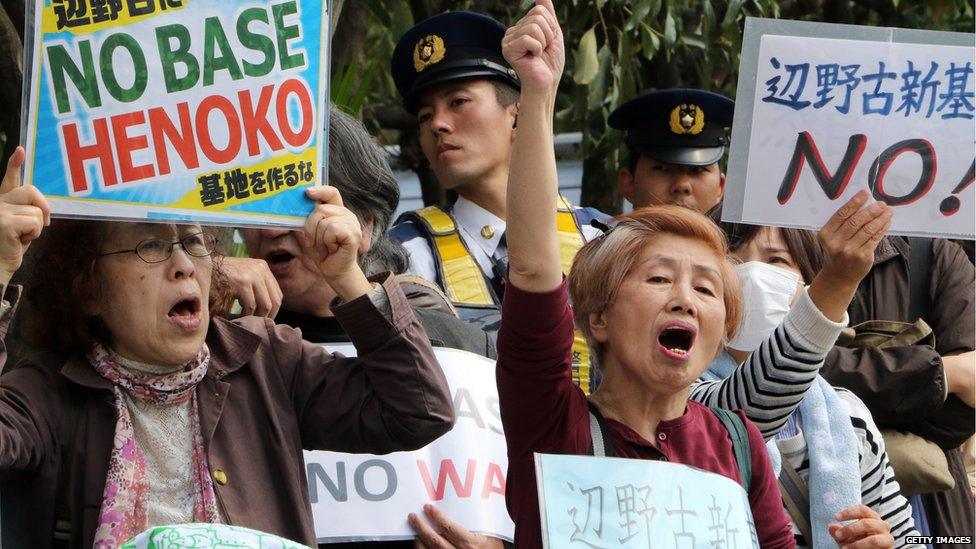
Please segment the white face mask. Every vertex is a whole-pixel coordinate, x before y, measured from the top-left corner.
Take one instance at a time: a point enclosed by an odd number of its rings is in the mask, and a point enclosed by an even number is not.
[[[800,280],[799,274],[758,261],[751,261],[735,266],[740,279],[743,293],[743,314],[736,336],[727,344],[731,349],[747,352],[755,351],[783,320],[789,311]]]

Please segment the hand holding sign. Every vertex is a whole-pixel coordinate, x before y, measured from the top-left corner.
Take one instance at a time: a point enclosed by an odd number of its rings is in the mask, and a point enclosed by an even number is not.
[[[554,94],[563,71],[565,57],[562,32],[555,16],[552,0],[537,0],[536,5],[514,26],[508,29],[502,41],[502,51],[505,58],[517,72],[522,84],[522,91],[550,93]]]
[[[418,533],[414,548],[423,549],[448,549],[452,548],[469,549],[499,549],[504,546],[501,540],[495,538],[473,533],[447,516],[434,506],[429,504],[424,506],[424,513],[431,525],[426,524],[418,515],[411,513],[408,517],[411,527]]]
[[[868,198],[868,191],[862,190],[836,211],[817,235],[825,252],[824,266],[810,285],[809,296],[825,316],[836,322],[842,321],[860,282],[873,266],[875,249],[891,225],[892,209],[880,201],[863,208]]]
[[[50,204],[35,186],[20,186],[20,171],[25,159],[25,150],[19,146],[9,160],[0,190],[0,246],[0,284],[6,285],[21,264],[30,242],[39,236],[43,227],[50,224]]]
[[[893,210],[880,200],[863,208],[868,198],[868,192],[862,190],[835,212],[820,231],[818,237],[826,252],[826,261],[823,269],[837,279],[856,284],[867,274],[873,264],[875,248],[885,234],[892,220]]]
[[[344,206],[338,190],[331,186],[318,186],[306,189],[306,195],[318,203],[306,220],[304,231],[305,245],[310,253],[302,260],[309,262],[313,269],[318,270],[341,299],[347,302],[371,291],[371,286],[358,264],[358,253],[366,251],[360,249],[363,244],[361,227],[358,218]]]
[[[867,506],[861,504],[844,509],[835,515],[837,520],[848,521],[854,521],[844,526],[835,524],[829,526],[829,530],[841,549],[851,549],[863,547],[880,548],[894,548],[894,539],[890,532],[890,525],[881,518],[879,514]]]

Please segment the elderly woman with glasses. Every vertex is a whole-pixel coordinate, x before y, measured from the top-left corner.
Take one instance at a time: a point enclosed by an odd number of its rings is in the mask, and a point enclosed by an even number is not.
[[[386,274],[368,280],[356,262],[362,236],[357,218],[345,208],[335,187],[315,187],[306,192],[317,204],[303,228],[312,268],[338,295],[332,309],[357,348],[358,359],[329,354],[322,346],[305,342],[298,331],[263,318],[245,317],[230,322],[219,316],[229,301],[213,236],[198,226],[56,220],[32,251],[36,270],[27,283],[31,347],[38,352],[0,377],[0,460],[3,545],[11,547],[50,547],[58,534],[66,536],[71,547],[115,547],[151,526],[197,522],[220,523],[249,527],[314,546],[315,541],[302,449],[381,453],[420,448],[450,429],[454,418],[448,388],[427,340],[399,288]],[[0,196],[0,281],[5,287],[0,333],[5,333],[18,301],[19,289],[7,285],[29,244],[49,221],[49,204],[34,187],[18,187]],[[5,188],[14,188],[24,151],[18,150],[8,167]]]
[[[509,470],[506,499],[516,526],[516,547],[541,547],[540,514],[533,453],[600,455],[678,463],[729,477],[746,488],[760,548],[788,548],[796,546],[762,436],[744,414],[711,410],[689,398],[727,405],[738,400],[734,386],[726,382],[701,383],[697,381],[729,338],[735,334],[741,309],[741,292],[722,232],[706,217],[680,205],[646,208],[621,217],[611,232],[586,244],[575,257],[567,282],[562,274],[556,225],[556,168],[551,135],[555,98],[564,62],[562,35],[550,0],[537,0],[538,5],[504,36],[502,51],[522,82],[518,129],[511,162],[508,195],[509,270],[498,340],[497,378],[501,417],[508,446]],[[830,286],[814,280],[790,323],[782,325],[761,352],[790,354],[817,368],[840,330],[857,284],[871,266],[874,248],[884,233],[892,215],[883,205],[860,209],[867,197],[858,196],[834,215],[825,231],[847,251],[833,268],[845,272]],[[574,324],[582,330],[604,378],[588,399],[570,380]],[[746,432],[748,452],[728,427],[725,422],[738,423]],[[759,379],[742,392],[769,390]],[[661,504],[652,491],[648,505]],[[692,385],[705,388],[694,396]]]

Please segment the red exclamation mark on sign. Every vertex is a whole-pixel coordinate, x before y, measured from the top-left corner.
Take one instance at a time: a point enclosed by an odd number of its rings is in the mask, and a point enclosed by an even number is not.
[[[951,216],[959,211],[961,204],[959,199],[956,195],[972,184],[976,178],[976,161],[973,163],[958,185],[952,191],[950,196],[944,199],[940,204],[940,212],[945,216]]]

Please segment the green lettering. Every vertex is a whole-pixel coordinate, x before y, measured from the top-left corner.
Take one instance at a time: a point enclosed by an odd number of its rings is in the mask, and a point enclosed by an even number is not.
[[[246,60],[242,60],[244,74],[250,77],[260,77],[269,74],[274,66],[275,60],[274,56],[275,50],[273,41],[269,37],[262,34],[252,33],[248,28],[248,24],[252,21],[258,21],[268,24],[269,20],[266,10],[261,8],[250,8],[243,11],[238,19],[236,28],[239,40],[244,47],[264,54],[263,61],[257,65]]]
[[[290,54],[289,51],[288,41],[301,36],[300,25],[285,26],[284,18],[289,15],[297,14],[297,6],[295,0],[290,1],[278,4],[272,6],[272,10],[275,26],[280,63],[280,70],[284,71],[290,69],[305,66],[305,61],[304,54],[300,52],[296,54]]]
[[[106,38],[101,47],[99,57],[103,79],[106,90],[112,97],[121,102],[126,103],[139,99],[143,94],[146,88],[148,80],[148,73],[144,55],[138,42],[130,35],[123,33],[116,33]],[[115,50],[120,47],[127,50],[131,59],[131,66],[135,76],[131,87],[123,88],[119,83],[116,76],[113,61]]]
[[[239,80],[243,77],[225,33],[218,17],[208,17],[205,22],[203,74],[203,86],[213,85],[215,71],[223,69],[227,70],[233,80]],[[215,57],[215,50],[219,50],[219,56]]]
[[[162,66],[166,91],[170,93],[184,91],[193,87],[199,79],[199,65],[196,59],[189,51],[191,41],[189,31],[183,25],[173,24],[156,28],[156,40]],[[176,63],[182,63],[186,68],[186,75],[182,78],[176,75]],[[175,49],[171,49],[171,44],[174,37],[177,43]]]
[[[71,111],[65,76],[72,82],[89,108],[95,108],[101,106],[99,88],[92,56],[90,40],[80,40],[78,44],[82,60],[82,67],[80,71],[63,44],[55,44],[47,47],[48,62],[53,83],[53,87],[58,113],[63,114]]]

